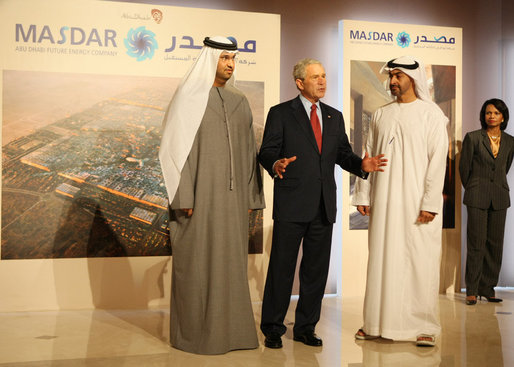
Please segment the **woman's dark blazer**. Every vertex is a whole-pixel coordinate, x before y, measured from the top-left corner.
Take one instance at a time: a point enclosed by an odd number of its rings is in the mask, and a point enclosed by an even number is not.
[[[506,177],[513,159],[514,149],[514,138],[502,130],[500,148],[496,159],[492,152],[489,139],[485,129],[480,129],[466,134],[462,146],[459,168],[462,183],[465,190],[463,202],[465,205],[481,209],[488,209],[492,206],[494,210],[506,209],[510,206],[509,187]]]

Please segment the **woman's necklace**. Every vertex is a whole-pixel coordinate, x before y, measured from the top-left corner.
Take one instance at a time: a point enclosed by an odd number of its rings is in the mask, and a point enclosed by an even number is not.
[[[496,142],[496,141],[500,139],[500,135],[494,136],[488,134],[489,138],[490,138],[494,141]]]
[[[496,141],[500,139],[501,135],[501,132],[496,132],[496,133],[494,136],[493,133],[489,132],[487,132],[487,133],[489,137],[490,138],[494,141],[496,142]]]

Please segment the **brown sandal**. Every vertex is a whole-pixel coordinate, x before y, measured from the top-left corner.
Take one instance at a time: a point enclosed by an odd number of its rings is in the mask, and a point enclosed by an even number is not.
[[[355,338],[359,340],[371,340],[379,338],[379,336],[375,336],[366,334],[363,330],[362,327],[361,330],[360,328],[356,334],[355,333]]]
[[[435,336],[433,335],[425,334],[421,334],[417,336],[416,342],[416,346],[426,346],[431,347],[435,346]]]

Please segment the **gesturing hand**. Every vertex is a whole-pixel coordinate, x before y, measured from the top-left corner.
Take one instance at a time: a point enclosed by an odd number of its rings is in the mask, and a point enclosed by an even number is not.
[[[294,156],[290,158],[283,158],[279,160],[275,163],[273,168],[275,173],[281,179],[283,178],[282,174],[286,171],[286,168],[290,163],[295,161],[297,157],[295,156]]]
[[[366,172],[371,172],[378,171],[383,172],[384,170],[380,167],[386,166],[388,160],[384,158],[384,154],[380,154],[374,157],[369,157],[368,153],[366,152],[365,151],[365,155],[363,158],[361,166],[362,170]]]

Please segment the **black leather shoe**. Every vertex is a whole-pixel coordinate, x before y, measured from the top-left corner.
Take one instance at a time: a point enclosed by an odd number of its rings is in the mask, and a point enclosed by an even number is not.
[[[266,335],[264,343],[267,348],[271,348],[275,349],[282,348],[282,342],[280,333],[272,332],[267,335]]]
[[[299,341],[307,345],[312,346],[323,346],[322,339],[317,336],[314,332],[304,332],[306,333],[294,335],[293,339],[296,341]]]
[[[493,297],[495,296],[490,297],[484,296],[479,296],[479,297],[483,298],[482,297],[486,298],[488,302],[497,303],[502,302],[503,300],[499,298]]]

